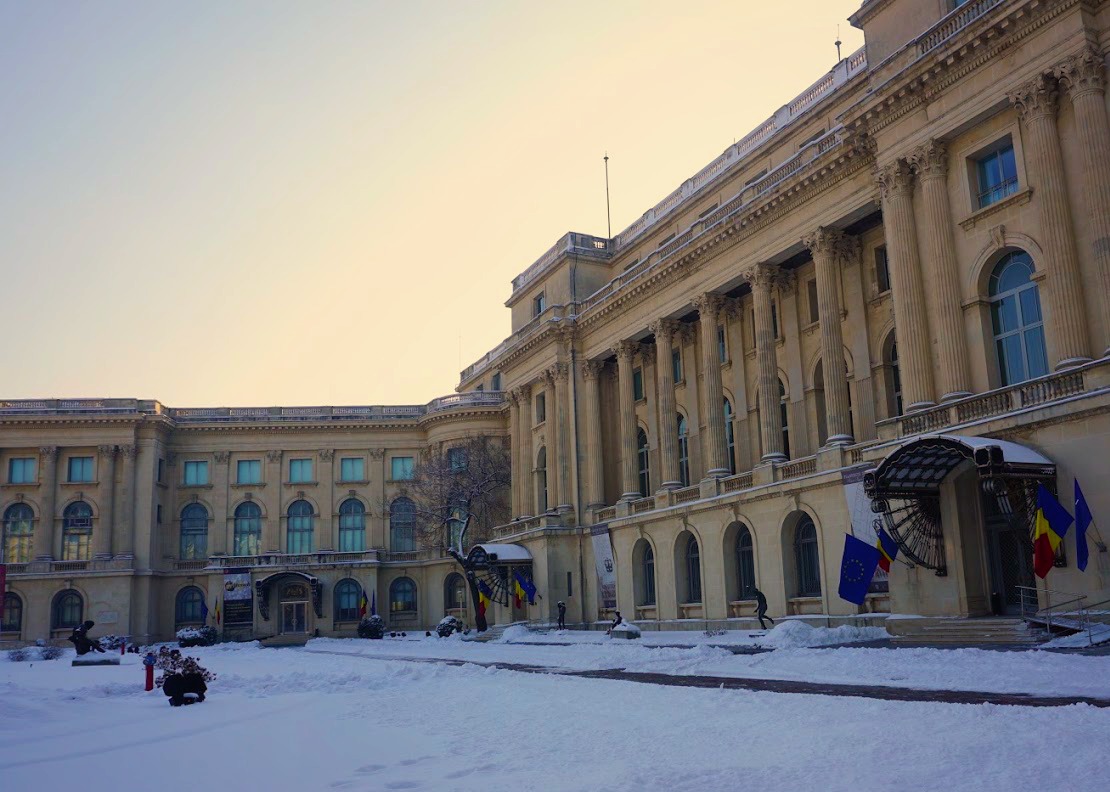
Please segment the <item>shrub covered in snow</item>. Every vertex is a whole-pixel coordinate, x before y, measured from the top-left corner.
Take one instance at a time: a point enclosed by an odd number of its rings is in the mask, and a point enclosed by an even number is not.
[[[384,622],[380,616],[376,615],[362,617],[357,629],[359,637],[370,639],[382,639],[385,633],[385,627]]]
[[[62,656],[65,652],[64,648],[56,646],[44,646],[40,648],[41,660],[54,660]]]
[[[441,637],[448,637],[455,632],[459,632],[462,628],[461,624],[457,618],[453,616],[445,616],[438,624],[436,630],[437,634]]]
[[[210,626],[204,626],[197,628],[184,628],[177,631],[176,636],[179,646],[183,648],[198,646],[210,646],[215,644],[218,639],[218,634],[215,628]]]
[[[10,650],[7,654],[10,662],[24,662],[30,659],[32,650],[28,648],[24,647]]]
[[[120,647],[126,644],[127,640],[126,636],[113,635],[104,636],[98,639],[100,646],[107,651],[118,651]]]

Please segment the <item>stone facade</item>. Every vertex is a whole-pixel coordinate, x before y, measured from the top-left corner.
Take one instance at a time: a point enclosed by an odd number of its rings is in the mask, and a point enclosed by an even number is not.
[[[343,634],[330,609],[335,583],[350,576],[386,604],[394,578],[408,577],[417,585],[418,609],[397,614],[395,624],[427,627],[442,618],[453,561],[392,549],[380,506],[389,499],[388,457],[478,432],[508,435],[513,451],[513,523],[496,528],[499,539],[529,548],[541,601],[521,609],[496,608],[495,619],[553,619],[557,600],[568,602],[568,620],[593,624],[614,608],[600,600],[590,529],[606,527],[616,563],[616,609],[648,622],[744,624],[755,608],[744,590],[754,583],[766,594],[772,611],[840,621],[882,611],[961,616],[1006,612],[1015,581],[981,485],[967,465],[952,470],[937,487],[945,569],[895,564],[887,591],[875,590],[862,610],[836,596],[842,536],[853,528],[844,482],[918,439],[938,434],[1013,442],[1054,464],[1053,483],[1067,505],[1074,479],[1082,481],[1096,519],[1110,513],[1110,489],[1102,460],[1110,443],[1110,124],[1106,88],[1110,3],[1095,0],[867,0],[853,18],[867,43],[611,240],[571,232],[512,282],[512,335],[461,374],[460,403],[424,408],[349,408],[366,414],[173,411],[145,401],[114,408],[10,403],[0,409],[0,477],[12,458],[37,458],[35,483],[0,488],[0,510],[25,502],[34,512],[33,561],[9,566],[9,587],[25,606],[19,639],[47,636],[56,593],[73,587],[105,630],[164,636],[175,626],[175,597],[185,585],[212,591],[232,563],[259,581],[274,571],[307,571],[323,585],[321,616],[309,615],[311,630]],[[1110,597],[1110,558],[1096,535],[1087,572],[1076,570],[1073,531],[1048,584],[1098,600]],[[249,496],[263,508],[262,551],[248,564],[228,558],[236,508]],[[311,559],[283,552],[288,508],[294,499],[309,502],[323,543]],[[60,532],[67,506],[79,499],[92,507],[89,561],[65,562]],[[179,559],[179,515],[192,502],[210,514],[210,559]],[[339,505],[348,496],[366,501],[367,551],[338,552]],[[242,488],[230,482],[236,461],[263,454],[263,486]],[[291,458],[315,458],[320,480],[301,486],[282,478]],[[62,475],[74,455],[94,458],[93,480],[74,486]],[[365,454],[367,481],[337,482],[342,456]],[[189,487],[181,465],[211,459],[212,485]],[[254,634],[271,629],[255,611]]]

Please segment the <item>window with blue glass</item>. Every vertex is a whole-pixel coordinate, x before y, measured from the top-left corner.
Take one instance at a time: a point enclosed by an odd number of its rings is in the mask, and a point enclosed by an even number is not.
[[[200,589],[194,586],[189,586],[178,592],[175,603],[175,622],[177,627],[189,625],[203,625],[205,620],[204,609],[204,596]]]
[[[24,458],[13,458],[9,460],[8,471],[8,481],[12,484],[22,484],[35,482],[36,478],[36,460],[32,457]]]
[[[350,579],[345,579],[336,584],[335,591],[335,621],[358,621],[359,613],[362,588],[357,581]]]
[[[415,526],[416,522],[416,508],[413,501],[405,497],[399,497],[390,504],[390,550],[394,552],[410,552],[416,549]]]
[[[290,554],[299,554],[313,552],[314,512],[312,505],[301,499],[291,504],[287,511],[287,533],[286,552]]]
[[[237,475],[236,480],[238,484],[257,484],[261,483],[261,460],[239,460],[237,463]]]
[[[996,265],[990,278],[989,289],[993,331],[1001,385],[1006,386],[1045,375],[1049,372],[1038,286],[1032,279],[1034,264],[1028,253],[1019,250],[1008,253]]]
[[[1015,193],[1018,188],[1018,179],[1014,149],[1012,143],[1007,141],[1003,146],[975,160],[978,177],[978,204],[980,208],[985,208]]]
[[[261,546],[262,515],[260,507],[252,501],[248,501],[239,505],[234,511],[234,531],[233,535],[234,555],[239,556],[251,556],[260,554]]]
[[[72,483],[85,483],[93,481],[93,457],[70,457],[68,461],[68,476],[67,480]]]
[[[184,464],[184,484],[187,486],[202,486],[209,484],[208,471],[208,465],[207,461],[186,461]]]
[[[313,481],[312,459],[292,459],[290,462],[290,482],[295,483],[308,483]]]
[[[683,380],[683,371],[681,351],[679,348],[672,347],[671,356],[673,380],[676,384]]]
[[[641,368],[635,368],[632,375],[633,399],[637,401],[644,399],[644,390],[643,373]]]
[[[340,473],[341,481],[346,482],[357,482],[365,480],[365,460],[359,456],[354,458],[342,458],[340,465]]]
[[[413,478],[414,462],[413,457],[409,456],[396,456],[391,458],[391,479],[394,481],[400,481],[409,480]]]
[[[491,391],[501,391],[501,375],[499,372],[493,374],[491,379],[491,383],[490,387]]]
[[[447,460],[450,471],[455,472],[467,470],[468,465],[468,458],[466,449],[457,447],[447,449]]]
[[[365,508],[361,501],[354,498],[349,498],[342,503],[339,510],[339,552],[361,552],[365,550]]]
[[[179,559],[184,560],[197,560],[207,558],[207,544],[209,516],[205,507],[197,503],[193,503],[186,506],[181,512],[180,527],[180,538]]]

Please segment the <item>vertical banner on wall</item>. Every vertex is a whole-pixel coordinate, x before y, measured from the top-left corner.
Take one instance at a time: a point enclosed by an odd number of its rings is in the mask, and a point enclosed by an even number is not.
[[[591,536],[596,570],[599,583],[599,604],[604,609],[616,609],[616,584],[615,565],[610,534],[607,524],[599,524],[591,527]]]
[[[253,592],[250,571],[244,568],[233,568],[225,571],[223,583],[223,620],[225,625],[253,624]]]
[[[865,474],[875,469],[869,466],[860,466],[842,471],[842,482],[851,523],[851,531],[854,536],[872,546],[877,546],[878,539],[875,523],[878,517],[871,509],[872,500],[866,494],[863,483]],[[888,587],[888,574],[880,567],[876,571],[871,584],[871,591],[886,591]]]

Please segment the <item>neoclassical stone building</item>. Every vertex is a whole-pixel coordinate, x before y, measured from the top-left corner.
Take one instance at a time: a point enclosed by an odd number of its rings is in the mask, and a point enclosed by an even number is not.
[[[557,600],[567,601],[569,619],[591,623],[617,610],[648,623],[747,625],[753,585],[765,592],[773,612],[847,621],[890,611],[943,617],[1013,614],[1024,586],[1032,587],[1029,496],[1038,482],[1055,489],[1067,506],[1075,479],[1082,482],[1096,520],[1110,526],[1110,490],[1105,463],[1110,440],[1110,124],[1106,88],[1110,3],[1098,0],[867,0],[852,19],[867,43],[611,240],[570,232],[512,282],[510,337],[462,373],[458,397],[415,408],[291,408],[283,410],[173,410],[149,401],[0,403],[0,474],[9,577],[4,638],[26,639],[59,634],[80,609],[114,632],[164,636],[244,574],[254,592],[243,633],[280,633],[289,614],[294,630],[350,631],[350,593],[365,586],[394,625],[426,626],[467,605],[453,561],[404,543],[404,514],[389,507],[394,460],[476,433],[506,434],[513,450],[513,523],[495,528],[499,542],[524,547],[541,598],[533,605],[495,607],[495,620],[552,618]],[[896,536],[901,559],[860,609],[836,596],[844,533],[873,539],[876,522]],[[1079,571],[1072,531],[1047,582],[1053,590],[1110,598],[1110,559],[1098,534],[1090,535],[1090,566]]]

